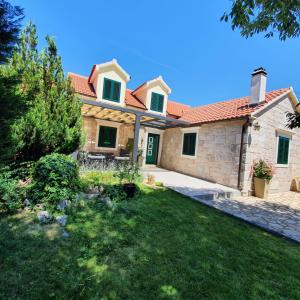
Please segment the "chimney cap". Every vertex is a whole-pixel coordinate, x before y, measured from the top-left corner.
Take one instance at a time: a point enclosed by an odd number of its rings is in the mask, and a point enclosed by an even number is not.
[[[267,76],[267,73],[265,68],[261,67],[254,69],[253,73],[250,75],[254,76],[260,74]]]

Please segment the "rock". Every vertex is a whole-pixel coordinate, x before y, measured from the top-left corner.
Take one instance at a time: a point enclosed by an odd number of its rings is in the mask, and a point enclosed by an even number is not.
[[[49,223],[52,219],[52,218],[51,214],[47,211],[41,211],[37,213],[37,217],[40,222],[43,223]]]
[[[65,215],[60,215],[62,216],[57,216],[56,219],[57,223],[61,226],[65,226],[67,222],[67,217],[69,216]]]
[[[76,194],[75,200],[79,201],[86,197],[86,194],[82,192],[80,192]]]
[[[58,203],[57,208],[59,210],[64,210],[65,208],[71,204],[72,203],[68,200],[62,200]]]
[[[89,194],[85,194],[85,198],[89,200],[91,200],[99,197],[100,195],[100,193],[93,193]]]
[[[112,208],[113,207],[113,203],[109,197],[107,196],[101,199],[109,208]]]
[[[31,205],[30,201],[26,198],[23,203],[24,207],[29,207]]]
[[[69,237],[69,233],[68,232],[64,230],[62,234],[63,239],[64,238],[68,238]]]

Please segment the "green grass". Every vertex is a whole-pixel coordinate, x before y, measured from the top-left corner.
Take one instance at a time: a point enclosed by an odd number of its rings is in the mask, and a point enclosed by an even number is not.
[[[41,226],[35,223],[31,214],[22,214],[0,218],[0,299],[203,299],[300,299],[300,247],[296,244],[277,237],[168,190],[162,189],[156,190],[144,187],[139,198],[127,203],[123,202],[114,212],[97,203],[82,204],[70,211],[67,229],[71,236],[67,239],[58,238],[59,228],[55,225]]]

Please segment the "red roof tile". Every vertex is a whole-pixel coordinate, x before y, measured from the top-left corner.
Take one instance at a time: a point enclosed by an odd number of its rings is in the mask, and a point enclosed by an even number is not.
[[[167,113],[170,115],[180,117],[183,115],[183,112],[191,108],[190,106],[173,101],[169,100],[168,99],[167,108]]]
[[[233,119],[243,117],[249,116],[253,112],[259,109],[279,96],[285,93],[290,89],[285,88],[283,89],[275,90],[268,93],[267,91],[265,101],[258,105],[254,106],[249,106],[249,96],[240,98],[233,99],[228,101],[219,102],[203,106],[192,108],[184,112],[181,120],[183,120],[194,124],[198,124],[216,121]]]

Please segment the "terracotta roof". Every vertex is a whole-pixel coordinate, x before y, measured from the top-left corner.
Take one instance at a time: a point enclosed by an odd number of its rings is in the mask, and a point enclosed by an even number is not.
[[[223,120],[227,120],[232,119],[249,116],[253,112],[259,109],[275,99],[279,96],[287,92],[290,88],[286,88],[282,89],[276,90],[268,92],[267,91],[265,101],[258,105],[254,106],[249,106],[249,96],[215,103],[203,106],[195,107],[188,110],[184,111],[183,115],[181,119],[182,120],[195,124],[198,124]]]
[[[167,113],[174,116],[181,117],[183,114],[183,112],[191,108],[190,106],[173,101],[169,100],[168,99],[167,108]]]
[[[71,79],[72,86],[74,87],[76,93],[86,96],[97,98],[97,97],[92,84],[88,82],[88,77],[83,76],[73,73],[69,73],[69,76]],[[130,106],[136,107],[142,109],[146,109],[145,105],[139,100],[136,96],[132,95],[132,90],[127,89],[125,95],[125,103]]]

